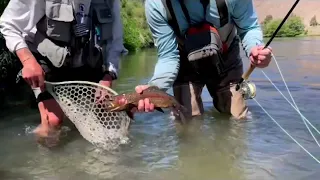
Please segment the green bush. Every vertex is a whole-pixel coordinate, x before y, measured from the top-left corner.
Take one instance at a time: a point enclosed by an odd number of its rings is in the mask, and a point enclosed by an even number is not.
[[[124,46],[130,51],[136,51],[142,48],[149,47],[152,42],[153,42],[151,33],[147,24],[145,16],[144,3],[140,0],[121,0],[122,6],[121,14],[123,23],[124,31]]]
[[[297,16],[293,15],[291,15],[283,25],[282,27],[278,32],[276,36],[277,37],[295,37],[301,35],[305,33],[305,27],[301,18]],[[272,36],[272,35],[278,27],[282,20],[283,19],[273,19],[275,20],[270,20],[262,26],[263,28],[264,35],[265,37],[269,37]]]

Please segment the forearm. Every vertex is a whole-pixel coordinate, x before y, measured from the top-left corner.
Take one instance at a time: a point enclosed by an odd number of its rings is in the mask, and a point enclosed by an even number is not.
[[[108,42],[110,43],[110,48],[108,54],[107,58],[106,56],[105,64],[108,70],[114,73],[118,76],[119,67],[119,63],[122,55],[123,55],[127,54],[127,50],[125,48],[123,44],[123,26],[121,18],[120,9],[120,0],[115,0],[113,6],[113,13],[114,19],[112,31],[112,41]]]
[[[119,63],[121,59],[121,56],[126,54],[127,51],[126,51],[124,47],[123,48],[115,49],[113,49],[109,51],[106,63],[107,70],[116,74],[117,77],[119,73]]]
[[[179,68],[179,62],[177,58],[170,58],[168,59],[160,59],[156,65],[155,68],[154,73],[151,79],[148,83],[149,85],[153,85],[157,86],[161,89],[165,91],[166,91],[170,88],[171,88],[177,76]]]
[[[179,68],[179,58],[180,58],[179,54],[178,45],[175,34],[165,18],[163,12],[158,11],[165,8],[159,1],[149,0],[145,0],[146,17],[147,21],[154,40],[155,46],[157,47],[158,55],[158,61],[155,67],[154,73],[151,79],[148,84],[157,86],[163,90],[167,90],[171,88],[177,76]]]
[[[243,47],[245,52],[247,56],[249,56],[251,52],[251,49],[255,46],[259,45],[263,45],[264,44],[263,39],[263,34],[261,29],[259,28],[261,27],[258,27],[251,29],[241,35],[240,35],[242,42]]]
[[[232,14],[232,19],[237,27],[238,33],[241,39],[243,47],[245,51],[247,56],[249,56],[252,47],[253,47],[259,44],[263,44],[263,33],[260,25],[258,19],[257,14],[255,10],[253,5],[252,0],[244,0],[240,1],[234,0],[232,5],[230,6],[233,7]]]
[[[18,49],[16,52],[16,54],[18,57],[23,66],[24,66],[26,62],[31,61],[35,61],[36,63],[36,60],[32,53],[31,52],[28,48],[20,48],[22,49]]]

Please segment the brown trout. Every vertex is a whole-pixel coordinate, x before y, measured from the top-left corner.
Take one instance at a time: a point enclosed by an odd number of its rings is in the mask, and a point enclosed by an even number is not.
[[[142,99],[148,98],[150,101],[150,103],[154,104],[155,108],[154,109],[160,112],[164,113],[165,112],[161,109],[164,108],[171,108],[175,113],[179,113],[179,116],[183,115],[181,113],[186,110],[173,96],[168,94],[157,87],[155,86],[150,86],[150,87],[146,89],[140,94],[135,92],[129,93],[113,96],[109,106],[108,106],[107,110],[110,111],[126,111],[129,116],[133,119],[131,112],[132,108],[137,108],[139,100],[144,100]],[[122,105],[121,101],[123,99],[127,102],[123,104]]]

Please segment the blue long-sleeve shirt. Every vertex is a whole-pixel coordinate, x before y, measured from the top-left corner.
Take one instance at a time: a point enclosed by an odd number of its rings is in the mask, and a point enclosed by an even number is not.
[[[161,0],[145,0],[146,18],[153,36],[154,42],[158,50],[158,61],[156,64],[153,76],[149,82],[149,84],[155,85],[166,91],[172,86],[178,74],[179,64],[179,57],[178,44],[174,32],[168,23],[166,10]],[[228,8],[230,20],[236,25],[238,34],[241,39],[243,47],[247,56],[250,54],[250,49],[258,44],[263,44],[263,35],[254,7],[252,0],[226,0]],[[190,15],[191,23],[201,22],[204,18],[203,6],[199,0],[184,0],[186,6]],[[172,0],[172,5],[182,34],[187,30],[188,25],[178,0]],[[210,9],[207,10],[206,20],[219,27],[220,23],[219,14],[217,9],[215,0],[211,0],[210,5]]]

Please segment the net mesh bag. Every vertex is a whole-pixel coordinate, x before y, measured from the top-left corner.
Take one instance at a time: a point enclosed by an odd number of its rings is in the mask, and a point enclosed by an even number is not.
[[[56,100],[65,114],[75,126],[83,137],[85,139],[94,145],[101,148],[107,149],[111,149],[115,148],[126,140],[131,119],[127,115],[125,112],[108,112],[104,109],[109,103],[110,97],[117,94],[116,92],[109,88],[100,85],[96,83],[81,81],[70,81],[66,82],[60,82],[56,83],[46,82],[46,87],[48,91]]]

